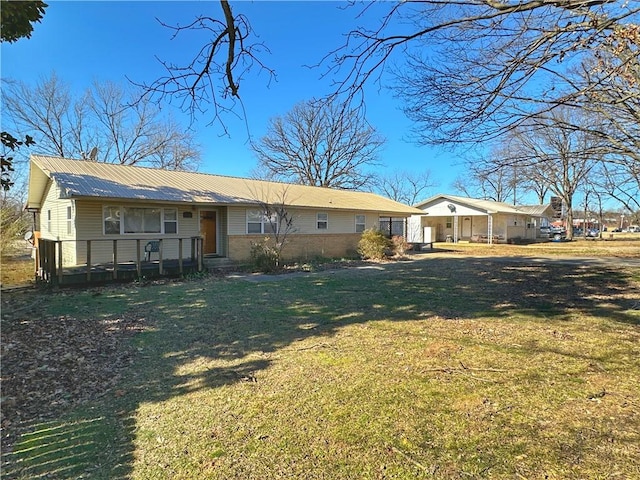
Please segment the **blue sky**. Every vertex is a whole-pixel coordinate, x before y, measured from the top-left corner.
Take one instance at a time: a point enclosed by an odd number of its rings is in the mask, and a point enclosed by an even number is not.
[[[169,24],[188,24],[198,13],[221,17],[221,10],[218,1],[186,2],[155,1],[139,2],[70,2],[50,1],[42,22],[36,25],[31,39],[22,39],[13,44],[2,43],[2,76],[32,83],[55,72],[58,77],[79,91],[84,91],[94,80],[126,83],[127,77],[140,82],[151,82],[164,72],[156,57],[179,64],[187,63],[205,40],[197,35],[182,35],[171,41],[172,32],[158,23],[157,18]],[[248,146],[248,134],[258,138],[264,135],[270,118],[286,114],[296,103],[330,93],[330,79],[321,79],[322,69],[308,67],[318,63],[324,55],[342,44],[344,33],[367,20],[354,18],[359,9],[345,9],[346,2],[306,2],[245,1],[231,3],[235,13],[245,13],[255,32],[272,53],[260,56],[263,62],[276,71],[276,81],[269,84],[267,75],[254,71],[246,77],[240,88],[246,114],[246,123],[231,116],[224,117],[230,136],[225,136],[218,125],[210,126],[206,115],[195,124],[197,141],[203,146],[200,171],[225,175],[248,176],[257,163]],[[388,140],[381,154],[382,170],[430,171],[436,185],[429,194],[452,191],[451,183],[460,172],[462,158],[445,151],[416,146],[406,138],[412,125],[400,110],[400,105],[389,90],[371,84],[366,97],[368,121]]]

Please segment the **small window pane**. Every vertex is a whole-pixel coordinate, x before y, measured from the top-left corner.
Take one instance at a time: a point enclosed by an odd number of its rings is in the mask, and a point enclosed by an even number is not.
[[[106,235],[115,234],[120,234],[120,211],[119,207],[105,207],[104,212],[104,230]]]
[[[262,212],[255,210],[249,210],[247,213],[247,221],[250,222],[256,222],[261,223],[262,221],[263,216]]]
[[[177,210],[173,209],[165,209],[164,212],[164,220],[167,221],[176,221],[177,219]]]
[[[160,209],[143,209],[144,217],[144,233],[161,233]]]
[[[258,234],[262,233],[262,224],[260,223],[248,223],[247,226],[247,233],[252,234]]]

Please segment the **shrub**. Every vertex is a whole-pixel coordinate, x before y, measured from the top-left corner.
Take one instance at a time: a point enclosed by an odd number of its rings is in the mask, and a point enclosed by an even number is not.
[[[404,257],[407,251],[410,250],[411,246],[406,240],[403,236],[396,235],[392,237],[392,242],[395,256]]]
[[[363,232],[358,244],[358,252],[363,259],[368,259],[379,260],[384,259],[390,247],[390,242],[380,231],[373,229],[368,229]]]
[[[1,236],[0,247],[0,255],[2,257],[13,254],[18,250],[18,246],[24,245],[23,237],[25,233],[29,228],[29,219],[28,214],[22,210],[21,205],[11,201],[2,200],[0,204],[0,232]]]
[[[251,242],[250,259],[255,270],[265,273],[271,273],[280,269],[280,256],[278,251],[275,247],[271,245],[268,238],[266,238],[260,242]]]

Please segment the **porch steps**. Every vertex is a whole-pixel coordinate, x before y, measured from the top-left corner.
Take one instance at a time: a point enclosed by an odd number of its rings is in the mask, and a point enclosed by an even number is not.
[[[239,267],[239,263],[226,257],[204,257],[203,262],[204,267],[209,271],[226,271],[235,270]]]

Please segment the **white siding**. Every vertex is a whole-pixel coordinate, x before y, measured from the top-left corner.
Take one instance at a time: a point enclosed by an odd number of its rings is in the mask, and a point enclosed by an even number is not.
[[[76,214],[73,200],[60,198],[60,190],[57,184],[52,181],[48,186],[40,213],[40,232],[41,238],[53,240],[71,240],[75,238],[76,232]],[[76,263],[75,243],[67,241],[62,243],[63,261],[64,265]],[[68,212],[68,208],[71,208],[71,224],[69,229],[69,223],[67,218]]]

